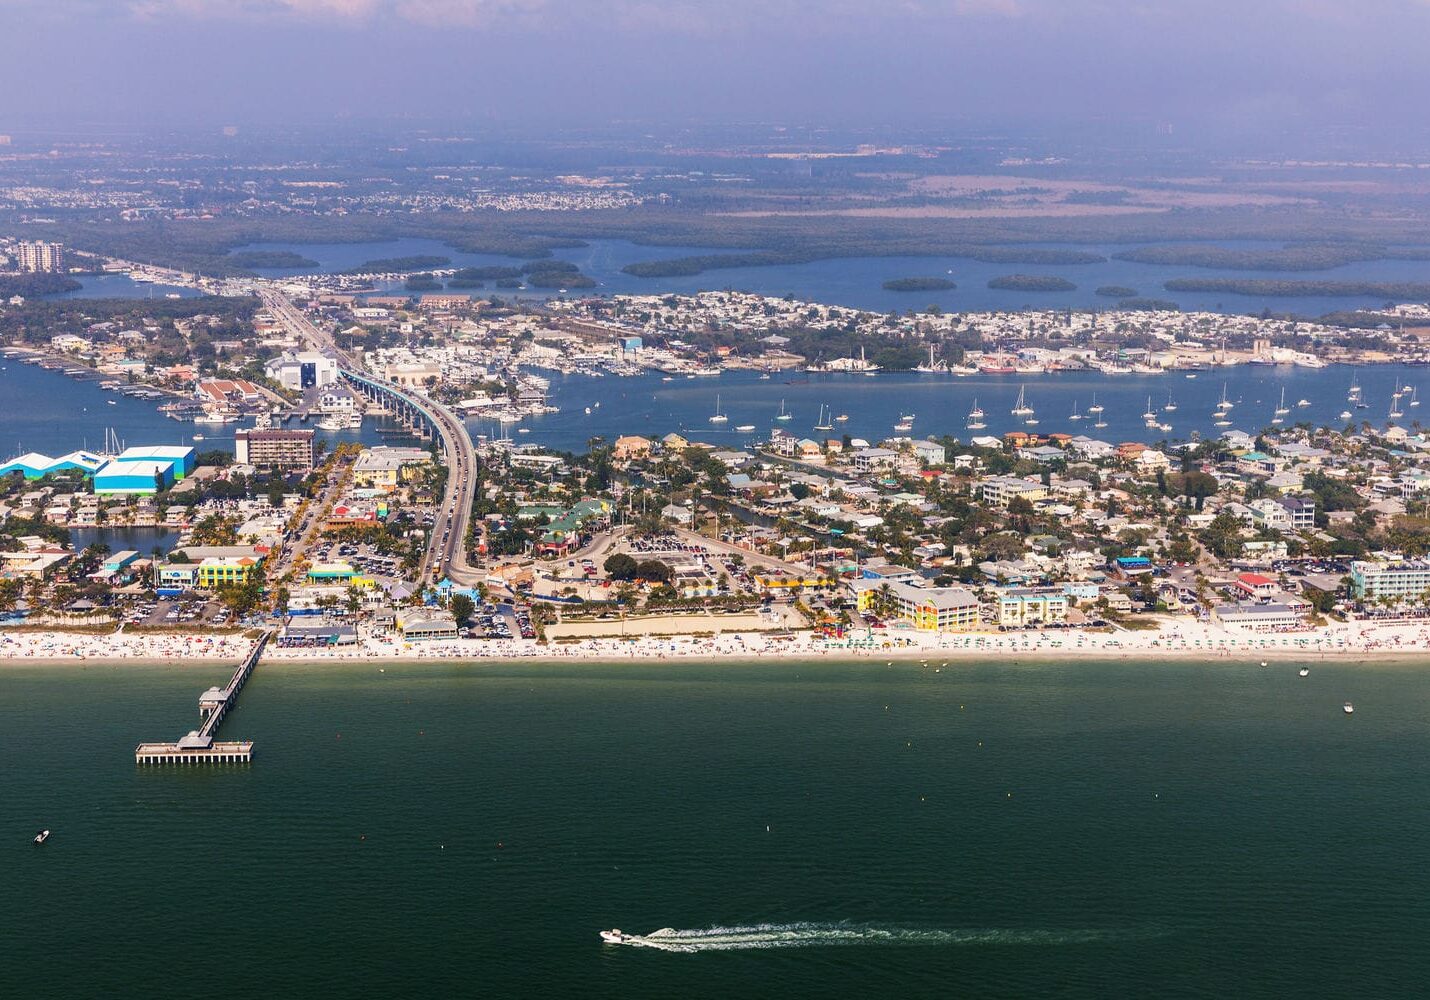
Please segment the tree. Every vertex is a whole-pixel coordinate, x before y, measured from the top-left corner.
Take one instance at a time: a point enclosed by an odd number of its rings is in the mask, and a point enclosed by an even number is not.
[[[476,610],[475,603],[470,597],[464,594],[453,594],[449,602],[449,608],[459,625],[470,621]]]
[[[636,575],[638,566],[637,560],[625,553],[615,553],[606,559],[603,565],[604,570],[611,579],[619,581],[633,580]]]
[[[666,564],[658,560],[643,560],[636,566],[635,576],[645,581],[666,584],[674,577],[672,569]]]

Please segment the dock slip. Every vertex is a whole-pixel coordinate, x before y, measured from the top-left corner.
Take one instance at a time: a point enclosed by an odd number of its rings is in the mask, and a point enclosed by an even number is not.
[[[246,763],[252,760],[253,741],[217,741],[215,737],[226,714],[237,702],[238,694],[253,672],[272,633],[266,630],[244,660],[237,668],[225,688],[212,687],[201,694],[198,702],[202,727],[171,743],[140,743],[135,750],[135,764],[173,764]]]

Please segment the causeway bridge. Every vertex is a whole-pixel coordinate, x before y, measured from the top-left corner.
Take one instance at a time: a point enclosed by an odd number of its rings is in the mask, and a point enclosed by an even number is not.
[[[135,764],[153,765],[170,764],[246,763],[252,760],[253,741],[217,741],[216,736],[224,718],[237,701],[238,694],[251,676],[272,633],[268,629],[258,639],[249,653],[239,665],[225,687],[211,687],[199,696],[200,728],[171,743],[140,743],[135,750]]]

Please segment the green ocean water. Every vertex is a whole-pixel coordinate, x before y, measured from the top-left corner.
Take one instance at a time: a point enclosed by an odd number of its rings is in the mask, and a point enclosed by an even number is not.
[[[196,724],[198,692],[228,672],[215,666],[0,668],[0,997],[301,997],[1424,996],[1430,976],[1430,668],[1316,662],[1303,680],[1293,664],[999,663],[925,669],[911,663],[581,664],[261,667],[223,731],[258,743],[251,767],[136,769],[131,750],[140,739],[170,739]],[[596,931],[613,926],[652,937],[653,947],[604,947]],[[28,843],[40,826],[55,831],[43,848]]]

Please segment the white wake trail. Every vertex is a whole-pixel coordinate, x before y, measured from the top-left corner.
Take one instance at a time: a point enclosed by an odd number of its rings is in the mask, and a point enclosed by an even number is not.
[[[644,935],[633,935],[626,941],[629,945],[671,952],[693,952],[852,946],[884,946],[893,947],[998,945],[1049,946],[1085,944],[1113,940],[1121,935],[1098,930],[926,929],[881,925],[846,923],[788,923],[690,929],[663,928]]]

